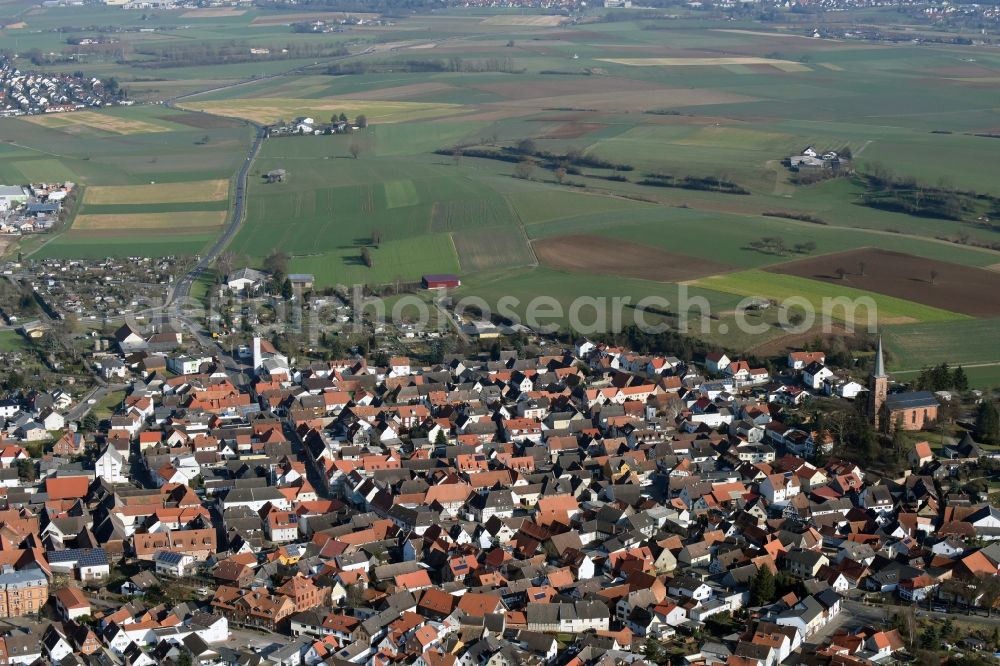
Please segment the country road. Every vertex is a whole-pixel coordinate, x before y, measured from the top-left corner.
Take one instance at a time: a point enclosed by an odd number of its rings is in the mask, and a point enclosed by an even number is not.
[[[246,217],[246,198],[249,172],[267,135],[266,127],[257,123],[247,121],[255,130],[255,137],[237,175],[234,200],[230,216],[222,233],[192,269],[176,281],[168,292],[163,306],[157,310],[180,329],[187,328],[203,347],[212,351],[223,363],[234,382],[241,384],[246,381],[245,367],[229,355],[215,340],[202,335],[197,324],[185,315],[182,308],[187,301],[194,283],[200,279],[235,237]],[[317,62],[311,65],[300,66],[281,72],[218,86],[165,99],[163,105],[176,110],[178,102],[205,94],[260,82],[266,80],[292,75],[321,64]],[[379,51],[381,47],[375,46],[362,51],[324,60],[324,64],[366,55]]]
[[[267,135],[265,126],[248,121],[255,129],[256,133],[254,140],[237,176],[234,202],[230,218],[221,235],[191,271],[176,281],[163,308],[173,319],[184,321],[175,305],[187,298],[193,285],[225,249],[237,233],[245,218],[245,207],[248,173]],[[177,102],[213,92],[251,84],[270,79],[292,75],[319,64],[315,63],[290,69],[282,72],[223,85],[177,96],[164,100],[164,106],[176,109]],[[376,52],[376,47],[370,47],[363,51],[325,60],[324,64],[361,56]]]
[[[222,234],[191,271],[176,281],[163,306],[164,312],[172,319],[190,327],[193,332],[194,328],[186,321],[176,306],[186,300],[195,281],[199,279],[225,249],[237,233],[245,218],[245,204],[248,173],[266,136],[266,129],[261,125],[248,121],[256,130],[256,137],[238,174],[232,214]],[[176,109],[178,102],[202,95],[296,74],[318,66],[387,51],[395,51],[418,42],[409,41],[373,45],[359,52],[330,58],[269,75],[239,81],[180,95],[164,100],[163,105]]]

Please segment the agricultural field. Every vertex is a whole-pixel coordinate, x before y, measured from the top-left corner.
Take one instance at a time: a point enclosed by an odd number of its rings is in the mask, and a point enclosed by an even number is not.
[[[226,211],[214,211],[210,212],[154,213],[141,214],[137,213],[107,214],[82,214],[77,216],[70,228],[74,231],[112,231],[118,234],[126,235],[132,232],[203,229],[208,229],[222,225],[226,217]]]
[[[774,22],[728,21],[723,29],[696,12],[670,19],[602,20],[598,10],[572,22],[545,13],[452,10],[394,18],[393,25],[352,28],[327,36],[291,32],[291,22],[335,18],[335,13],[239,9],[153,11],[141,24],[154,32],[120,34],[134,55],[127,60],[94,53],[81,66],[98,76],[115,76],[141,100],[205,91],[177,102],[187,112],[156,105],[27,120],[0,120],[0,181],[71,180],[84,186],[78,219],[64,235],[40,247],[35,256],[71,256],[73,252],[199,253],[218,232],[255,124],[308,116],[325,123],[333,114],[366,115],[369,127],[349,135],[268,138],[250,171],[245,221],[228,249],[253,265],[277,248],[289,253],[294,271],[314,273],[320,285],[413,281],[426,272],[457,272],[465,293],[487,297],[548,295],[567,305],[576,296],[659,296],[675,302],[684,288],[707,298],[714,310],[701,337],[742,352],[803,343],[775,327],[776,310],[756,315],[767,330],[753,337],[735,331],[733,312],[742,297],[870,297],[877,304],[894,370],[911,371],[937,359],[974,364],[1000,361],[985,341],[996,340],[996,266],[1000,265],[999,208],[997,135],[1000,131],[1000,59],[990,47],[816,39],[794,16]],[[937,219],[863,206],[872,171],[982,197],[955,219]],[[19,48],[60,53],[63,25],[141,25],[136,13],[86,8],[42,8],[25,16]],[[162,67],[160,49],[229,45],[291,49],[287,57]],[[806,185],[782,163],[808,146],[850,154],[850,167],[841,176]],[[889,10],[872,8],[863,17],[890,25],[899,20]],[[353,56],[340,61],[320,54],[328,46],[344,46]],[[286,182],[267,184],[263,174],[285,168]],[[113,238],[114,215],[134,218]],[[994,366],[969,367],[986,382]],[[887,248],[908,258],[890,260],[873,248]]]
[[[695,281],[696,286],[750,298],[783,301],[795,299],[808,304],[819,317],[826,313],[833,319],[867,325],[873,315],[879,325],[887,325],[924,322],[938,322],[967,319],[965,315],[901,299],[821,281],[761,271],[752,270],[738,273],[714,276]],[[842,307],[824,308],[824,299],[845,299],[864,299],[875,307],[859,307],[852,312]]]
[[[944,362],[955,364],[972,364],[981,363],[1000,364],[1000,348],[996,345],[1000,335],[1000,319],[994,318],[940,323],[927,323],[888,327],[884,330],[884,340],[895,366],[902,371],[915,371]]]
[[[678,282],[730,271],[731,267],[704,259],[668,252],[662,249],[634,242],[581,234],[575,235],[550,237],[533,243],[533,249],[541,264],[554,269],[570,272],[628,277],[661,282]]]
[[[224,179],[202,181],[124,186],[93,186],[87,188],[83,201],[84,205],[99,205],[158,204],[204,202],[227,200],[229,196],[229,181]]]
[[[62,114],[31,116],[25,117],[24,121],[36,124],[46,128],[55,129],[71,135],[84,134],[104,135],[102,134],[127,135],[157,132],[169,132],[169,128],[161,124],[130,118],[124,116],[90,111],[83,111],[70,114]]]
[[[62,235],[31,239],[30,257],[160,256],[174,254],[198,254],[218,233],[227,216],[231,181],[251,142],[251,129],[240,122],[224,119],[210,128],[197,127],[188,122],[193,114],[156,107],[136,107],[90,112],[101,119],[84,136],[62,126],[44,127],[31,119],[0,119],[0,182],[10,183],[74,181],[83,193],[76,207],[77,215]],[[109,127],[156,125],[157,131],[127,134],[97,128],[98,124]],[[75,119],[80,113],[43,117]]]
[[[344,113],[353,118],[364,113],[371,123],[398,123],[433,118],[460,113],[463,109],[458,105],[397,101],[367,100],[336,98],[327,100],[284,98],[260,98],[254,99],[238,98],[221,101],[194,101],[180,104],[182,108],[218,115],[244,119],[261,124],[272,124],[284,119],[291,120],[297,117],[311,117],[328,119],[333,112]]]
[[[527,238],[521,230],[513,230],[508,226],[493,226],[480,229],[468,229],[452,233],[452,237],[463,273],[472,273],[530,265],[537,262]]]
[[[337,248],[317,255],[296,255],[291,259],[290,268],[293,272],[313,274],[319,287],[362,284],[376,285],[393,283],[398,281],[411,282],[428,273],[443,272],[458,273],[460,268],[454,244],[449,234],[433,234],[409,239],[384,242],[377,247],[368,248],[373,262],[371,268],[365,265],[360,254],[360,248]]]
[[[859,250],[824,255],[819,257],[780,264],[770,270],[780,274],[797,276],[853,288],[867,290],[977,317],[1000,317],[1000,299],[988,296],[1000,293],[1000,272],[966,266],[884,250],[867,248]]]

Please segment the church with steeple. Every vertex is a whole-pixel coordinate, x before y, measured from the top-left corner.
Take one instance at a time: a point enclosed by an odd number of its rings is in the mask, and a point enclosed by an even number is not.
[[[882,339],[880,335],[877,344],[874,368],[869,378],[868,387],[868,413],[869,423],[876,429],[880,431],[883,427],[882,419],[884,406],[888,395],[888,377],[884,367],[884,356],[882,346]]]
[[[884,356],[881,335],[877,343],[874,367],[868,382],[868,405],[867,412],[869,423],[877,430],[888,433],[893,431],[897,426],[907,430],[920,430],[937,420],[939,403],[934,394],[928,391],[889,393],[889,377],[885,370]]]

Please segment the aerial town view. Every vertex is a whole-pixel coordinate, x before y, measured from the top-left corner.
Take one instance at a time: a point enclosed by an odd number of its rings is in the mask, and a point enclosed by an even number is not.
[[[807,666],[1000,664],[1000,36],[1000,5],[962,0],[0,0],[0,665],[122,666]]]

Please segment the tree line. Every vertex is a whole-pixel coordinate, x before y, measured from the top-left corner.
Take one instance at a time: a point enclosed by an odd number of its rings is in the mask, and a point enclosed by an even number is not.
[[[270,60],[343,56],[349,53],[344,45],[326,45],[305,43],[289,44],[283,47],[270,47],[267,54],[251,53],[249,44],[241,41],[231,41],[221,45],[202,43],[180,46],[163,46],[143,45],[135,47],[135,53],[155,59],[151,61],[128,63],[134,66],[152,69]]]
[[[445,60],[440,59],[418,60],[414,59],[376,62],[354,61],[334,64],[325,69],[325,73],[331,75],[356,75],[395,72],[413,73],[442,72],[487,73],[525,73],[525,68],[516,68],[511,57],[495,58],[467,59],[453,57]]]

